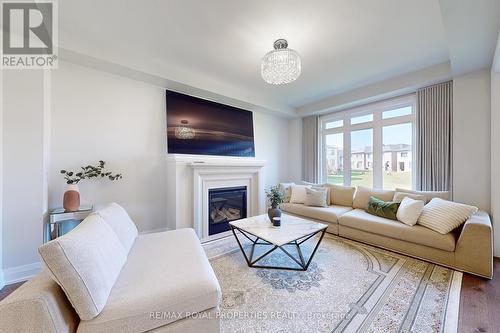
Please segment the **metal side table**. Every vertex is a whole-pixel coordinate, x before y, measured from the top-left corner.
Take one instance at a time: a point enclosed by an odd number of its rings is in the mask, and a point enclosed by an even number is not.
[[[78,210],[74,211],[65,211],[64,208],[57,208],[53,210],[49,213],[49,223],[45,226],[44,237],[44,243],[56,238],[68,232],[72,229],[93,212],[93,205],[81,205]]]

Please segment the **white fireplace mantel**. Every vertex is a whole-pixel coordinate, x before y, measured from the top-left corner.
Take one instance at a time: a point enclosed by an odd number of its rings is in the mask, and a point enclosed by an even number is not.
[[[167,210],[169,227],[175,229],[187,227],[194,228],[201,240],[205,241],[224,236],[226,234],[219,234],[214,237],[208,235],[208,194],[210,189],[217,188],[247,186],[247,216],[253,216],[265,212],[264,173],[265,161],[252,158],[241,158],[185,155],[170,155],[167,159],[167,173],[168,191]]]

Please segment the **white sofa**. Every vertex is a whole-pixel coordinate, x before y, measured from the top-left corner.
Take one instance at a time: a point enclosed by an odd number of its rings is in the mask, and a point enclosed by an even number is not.
[[[129,228],[124,228],[126,223],[115,218],[113,230],[122,235],[117,238],[122,242],[128,238],[130,247],[125,262],[111,288],[102,310],[91,319],[87,318],[88,313],[80,315],[75,310],[83,311],[76,296],[72,286],[65,282],[62,289],[58,284],[81,268],[80,257],[93,257],[85,253],[95,251],[86,240],[78,242],[81,252],[72,257],[74,251],[68,244],[72,238],[83,236],[89,240],[102,238],[102,242],[108,242],[101,248],[108,247],[113,242],[101,234],[97,235],[88,233],[95,231],[84,221],[71,232],[61,237],[57,244],[62,247],[74,270],[69,272],[62,267],[56,267],[62,263],[54,259],[57,255],[52,253],[55,243],[42,246],[40,251],[47,267],[0,303],[0,332],[156,332],[220,332],[220,322],[217,312],[221,299],[221,292],[219,284],[196,234],[192,229],[184,229],[140,235]],[[85,287],[92,290],[94,282],[100,288],[105,289],[106,272],[99,271],[96,276],[102,276],[102,280],[89,281],[89,276],[83,277]],[[85,262],[87,270],[80,275],[90,274],[91,270],[103,269],[97,259],[96,263]],[[104,294],[101,289],[98,294],[90,295],[98,300]],[[71,283],[80,278],[71,275]],[[94,248],[100,248],[101,244],[94,244]],[[126,218],[123,213],[117,217]],[[83,315],[88,320],[80,320]]]
[[[393,191],[351,187],[328,185],[330,189],[330,205],[326,207],[317,207],[309,206],[299,203],[282,203],[281,208],[284,212],[328,223],[328,232],[337,235],[422,259],[465,272],[491,279],[493,275],[493,232],[491,222],[488,214],[484,212],[479,212],[473,215],[460,227],[447,234],[441,234],[420,225],[411,226],[392,220],[372,215],[366,212],[369,195],[384,201],[392,201],[397,192],[407,192],[411,194],[424,196],[427,202],[436,197],[447,199],[449,195],[447,192],[433,192],[411,191],[400,189]]]

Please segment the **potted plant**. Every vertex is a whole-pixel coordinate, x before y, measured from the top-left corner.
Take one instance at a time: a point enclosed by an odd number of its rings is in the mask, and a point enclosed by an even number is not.
[[[270,207],[268,210],[268,216],[271,222],[273,221],[273,217],[280,217],[281,215],[281,209],[280,211],[279,206],[284,200],[284,196],[282,192],[280,191],[278,186],[272,186],[267,190],[265,191]]]
[[[64,170],[60,170],[60,173],[63,174],[66,181],[66,185],[63,197],[63,208],[67,211],[76,211],[80,206],[80,197],[78,183],[84,179],[101,178],[106,178],[112,181],[117,180],[122,178],[122,174],[113,174],[110,172],[104,170],[105,162],[100,160],[96,166],[89,165],[81,167],[81,171],[77,172]]]

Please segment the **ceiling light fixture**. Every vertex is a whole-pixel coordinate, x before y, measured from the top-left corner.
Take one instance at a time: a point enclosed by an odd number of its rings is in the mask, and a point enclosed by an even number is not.
[[[270,51],[263,57],[261,67],[261,73],[262,77],[267,83],[276,85],[285,84],[295,81],[301,75],[301,60],[299,55],[294,49],[288,49],[288,42],[284,39],[279,39],[274,42],[274,50]]]
[[[180,139],[190,139],[194,138],[195,134],[195,130],[192,128],[187,126],[189,121],[185,120],[181,120],[181,126],[176,127],[175,130],[175,136]]]

